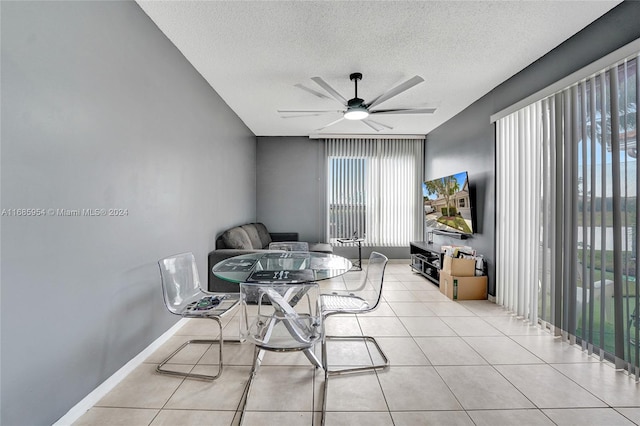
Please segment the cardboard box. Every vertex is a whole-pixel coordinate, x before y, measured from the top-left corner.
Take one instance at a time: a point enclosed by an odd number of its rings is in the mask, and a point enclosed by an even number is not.
[[[442,271],[448,274],[453,276],[466,277],[473,277],[475,274],[475,259],[454,258],[446,255],[445,254],[442,269]]]
[[[441,270],[439,284],[440,292],[444,294],[449,298],[453,300],[482,300],[487,299],[487,285],[488,281],[486,276],[469,277],[453,276]]]

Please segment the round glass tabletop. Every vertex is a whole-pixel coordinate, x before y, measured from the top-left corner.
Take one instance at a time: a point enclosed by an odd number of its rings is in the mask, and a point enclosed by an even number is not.
[[[349,271],[352,267],[352,262],[343,257],[333,254],[314,252],[304,252],[262,251],[264,252],[253,253],[232,257],[224,260],[213,266],[212,271],[214,275],[221,279],[236,283],[248,282],[261,283],[299,283],[323,280],[339,276]]]

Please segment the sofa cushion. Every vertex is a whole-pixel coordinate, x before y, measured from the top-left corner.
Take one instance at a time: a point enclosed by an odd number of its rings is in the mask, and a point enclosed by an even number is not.
[[[262,249],[263,247],[260,237],[256,228],[254,224],[245,224],[240,227],[245,230],[250,240],[253,249]]]
[[[267,248],[272,241],[272,240],[271,236],[266,227],[263,223],[254,223],[255,227],[256,230],[260,238],[262,246],[260,247],[264,248]]]
[[[223,233],[222,238],[224,244],[226,248],[235,249],[243,249],[248,250],[253,248],[251,241],[247,233],[243,228],[238,226],[228,230]]]
[[[331,245],[327,243],[309,243],[309,251],[327,253],[333,253],[333,249]]]

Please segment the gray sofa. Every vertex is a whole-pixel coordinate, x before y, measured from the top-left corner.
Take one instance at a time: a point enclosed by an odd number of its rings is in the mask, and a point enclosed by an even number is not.
[[[291,232],[277,233],[269,232],[265,225],[261,223],[252,223],[230,228],[217,237],[216,242],[216,249],[208,254],[208,287],[209,291],[221,292],[239,292],[238,285],[233,283],[222,280],[213,275],[212,270],[214,265],[224,259],[242,254],[253,253],[263,250],[267,250],[271,242],[288,241],[299,241],[299,236],[297,232]],[[309,243],[309,250],[318,252],[333,253],[332,245],[325,243]]]

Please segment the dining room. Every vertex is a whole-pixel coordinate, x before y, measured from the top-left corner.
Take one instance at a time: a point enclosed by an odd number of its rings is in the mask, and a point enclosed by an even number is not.
[[[17,425],[125,423],[130,424],[231,424],[239,420],[243,393],[253,366],[254,344],[224,344],[225,370],[214,382],[160,375],[155,367],[188,339],[216,339],[215,322],[183,321],[166,310],[157,261],[174,253],[193,252],[202,278],[207,276],[206,259],[221,232],[239,224],[263,221],[276,231],[298,230],[305,241],[323,241],[320,143],[307,135],[257,134],[135,1],[0,2],[2,58],[1,217],[1,424]],[[488,301],[450,301],[432,283],[410,270],[408,246],[362,247],[362,269],[318,282],[324,292],[362,278],[370,251],[377,249],[389,258],[379,307],[370,314],[328,317],[325,328],[330,335],[373,335],[389,359],[390,367],[379,371],[332,377],[326,400],[327,423],[420,424],[428,423],[495,424],[504,421],[567,424],[581,418],[602,418],[602,424],[639,422],[636,385],[611,368]],[[595,56],[602,56],[639,37],[640,9],[637,2],[587,2],[592,15],[583,15],[569,31],[541,31],[554,36],[530,65],[498,78],[463,109],[427,133],[422,171],[434,174],[463,164],[477,179],[478,230],[473,244],[490,258],[495,249],[495,134],[488,117],[500,106],[510,104]],[[310,364],[304,352],[285,354],[267,351],[246,404],[246,424],[306,424],[321,421],[324,372]],[[173,359],[168,367],[214,374],[219,366],[218,346],[196,348]],[[241,316],[237,308],[222,320],[224,339],[237,339]],[[420,70],[391,70],[380,92]],[[351,364],[361,358],[357,351],[334,348],[336,363]],[[317,70],[306,70],[290,77],[294,96],[315,96],[292,86]],[[335,246],[335,254],[355,261],[358,247]],[[232,2],[209,2],[230,9]],[[493,2],[496,12],[508,5]],[[330,7],[321,1],[311,7]],[[492,65],[481,68],[491,75]]]

